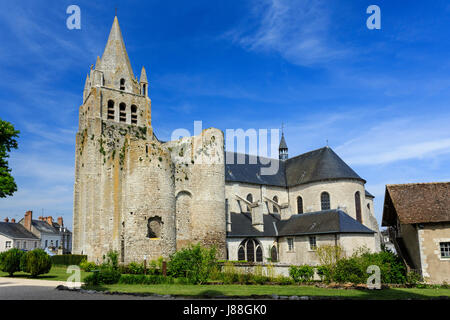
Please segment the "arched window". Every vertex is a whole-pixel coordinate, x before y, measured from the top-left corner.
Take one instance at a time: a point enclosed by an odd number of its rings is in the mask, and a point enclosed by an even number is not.
[[[253,203],[253,197],[251,193],[249,193],[246,198],[247,201],[251,203]],[[248,205],[247,207],[247,211],[250,212],[251,212],[251,209]]]
[[[263,253],[261,244],[255,239],[246,239],[241,242],[241,243],[238,249],[238,260],[243,261],[241,260],[245,260],[249,262],[262,262],[263,260]]]
[[[146,96],[146,84],[143,84],[141,95]]]
[[[245,251],[243,247],[241,245],[238,250],[238,261],[241,261],[246,260],[245,257]]]
[[[297,199],[297,212],[298,214],[302,214],[303,212],[303,201],[301,196],[298,196]]]
[[[278,258],[277,249],[275,245],[273,247],[272,245],[271,252],[271,258],[272,262],[278,261]]]
[[[162,222],[161,217],[157,216],[153,217],[151,217],[148,219],[147,228],[147,237],[150,238],[160,238],[161,236],[161,230]]]
[[[121,104],[120,102],[119,109],[119,121],[122,122],[126,122],[126,104],[122,102]]]
[[[131,105],[131,123],[133,124],[137,124],[137,106],[135,105]]]
[[[358,190],[355,194],[355,202],[356,216],[356,220],[362,223],[361,208],[360,193]]]
[[[278,213],[278,207],[275,205],[273,205],[273,213]],[[273,200],[275,203],[278,203],[278,198],[279,197],[275,196],[274,195]]]
[[[325,192],[322,192],[321,197],[321,210],[329,210],[331,208],[330,203],[330,197],[329,193]]]
[[[123,79],[120,79],[120,90],[125,90],[125,79],[121,78]]]
[[[107,119],[110,120],[114,120],[115,117],[114,102],[113,100],[109,100],[108,102],[107,115]]]
[[[263,255],[261,246],[257,246],[256,249],[256,261],[258,262],[262,262],[263,260]]]

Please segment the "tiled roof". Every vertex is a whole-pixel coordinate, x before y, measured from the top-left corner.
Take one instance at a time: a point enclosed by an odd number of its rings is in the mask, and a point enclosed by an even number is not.
[[[402,224],[425,223],[447,222],[450,221],[450,182],[437,182],[433,183],[396,184],[386,185],[386,189],[382,225],[389,226],[394,224],[397,216]]]

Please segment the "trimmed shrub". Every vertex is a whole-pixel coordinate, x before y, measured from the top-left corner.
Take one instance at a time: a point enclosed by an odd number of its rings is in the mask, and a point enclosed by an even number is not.
[[[306,265],[303,265],[299,266],[290,266],[289,270],[289,274],[294,281],[297,282],[307,282],[311,281],[314,275],[314,268],[310,266]]]
[[[66,265],[64,266],[73,265],[80,265],[80,264],[83,260],[87,260],[87,256],[85,255],[65,254],[63,255],[57,255],[51,256],[52,265]]]
[[[142,284],[146,285],[157,284],[171,284],[175,282],[173,278],[171,277],[165,277],[161,275],[148,275],[138,274],[140,275],[132,274],[125,274],[120,276],[120,278],[118,282],[122,284]],[[189,279],[183,278],[179,279],[184,279],[188,280]],[[178,283],[182,282],[182,280],[180,280]]]
[[[110,269],[102,269],[98,272],[99,274],[99,278],[100,284],[113,284],[118,283],[121,276],[120,272],[118,270]]]
[[[12,277],[15,272],[19,272],[21,270],[20,266],[20,262],[24,252],[19,249],[15,248],[13,248],[0,254],[0,270],[4,272],[7,272]]]
[[[204,248],[198,244],[181,250],[172,255],[168,263],[167,270],[168,275],[175,277],[185,277],[189,279],[191,283],[198,284],[207,282],[210,274],[217,265],[216,255],[216,251],[214,247],[210,249]]]
[[[52,266],[52,262],[50,257],[44,250],[40,249],[35,249],[30,251],[29,251],[22,255],[21,260],[20,267],[21,265],[21,270],[27,273],[30,273],[32,277],[36,277],[41,274],[45,274],[49,272]]]

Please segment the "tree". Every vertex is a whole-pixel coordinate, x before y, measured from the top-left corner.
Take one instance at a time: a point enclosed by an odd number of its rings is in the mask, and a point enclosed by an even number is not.
[[[17,186],[11,174],[11,170],[8,163],[7,159],[9,156],[9,152],[13,149],[17,149],[18,145],[16,138],[17,138],[20,132],[14,128],[14,126],[10,123],[1,119],[0,120],[0,199],[11,195],[17,190]]]
[[[20,263],[23,252],[17,248],[13,248],[0,254],[0,271],[6,272],[11,276],[16,272],[20,271]]]
[[[41,274],[45,274],[49,272],[52,266],[51,258],[44,250],[40,249],[34,249],[23,254],[20,262],[21,270],[27,273],[30,273],[32,277],[36,277]]]

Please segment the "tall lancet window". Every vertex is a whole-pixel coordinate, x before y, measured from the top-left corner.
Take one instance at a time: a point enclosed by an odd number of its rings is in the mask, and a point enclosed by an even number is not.
[[[297,212],[298,214],[302,214],[303,212],[303,201],[301,196],[298,196],[297,199]]]
[[[115,117],[114,102],[113,100],[109,100],[108,102],[107,115],[107,119],[110,120],[114,120]]]
[[[358,190],[355,194],[355,202],[356,216],[356,220],[362,223],[361,206],[360,193]]]
[[[120,90],[125,90],[125,79],[121,78],[123,79],[120,79]]]
[[[137,124],[137,109],[136,105],[131,105],[131,123],[133,124]]]
[[[121,104],[120,102],[119,109],[119,121],[122,122],[126,122],[126,104],[122,102]]]

